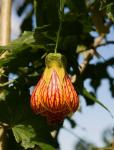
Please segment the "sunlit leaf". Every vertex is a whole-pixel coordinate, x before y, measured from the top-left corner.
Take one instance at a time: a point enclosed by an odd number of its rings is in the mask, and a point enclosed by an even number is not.
[[[12,128],[13,133],[17,142],[21,144],[25,149],[30,148],[34,148],[36,144],[37,145],[40,146],[42,150],[54,150],[56,145],[54,142],[54,141],[51,136],[49,131],[49,127],[46,124],[42,119],[41,117],[40,119],[36,117],[34,119],[34,115],[33,118],[30,118],[29,121],[25,121],[21,123],[23,124],[17,124],[17,125],[15,124]],[[28,115],[31,117],[33,116]]]
[[[36,136],[35,132],[32,127],[33,126],[28,125],[28,126],[21,125],[17,125],[13,127],[12,130],[16,140],[18,143],[22,143],[21,144],[25,149],[30,148],[34,148],[35,144],[35,141],[34,140]],[[33,138],[33,142],[32,140]]]

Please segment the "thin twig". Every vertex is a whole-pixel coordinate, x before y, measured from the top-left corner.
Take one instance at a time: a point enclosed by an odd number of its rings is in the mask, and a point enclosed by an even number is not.
[[[79,68],[80,72],[81,75],[85,70],[89,62],[92,58],[94,55],[99,56],[99,54],[96,50],[97,46],[100,45],[100,44],[104,38],[106,36],[103,34],[101,35],[95,39],[93,44],[93,48],[91,48],[91,49],[84,52],[84,59],[82,63]]]
[[[0,83],[0,87],[3,87],[15,82],[17,80],[11,80],[9,81],[4,83]]]
[[[107,41],[104,43],[100,43],[102,44],[97,45],[97,47],[105,46],[110,44],[114,44],[114,41]]]
[[[102,42],[106,34],[107,33],[104,33],[102,34],[94,40],[94,42],[91,49],[89,51],[88,49],[86,53],[85,51],[85,55],[83,63],[81,64],[79,68],[80,72],[81,75],[85,70],[89,62],[94,55],[98,57],[100,56],[98,52],[97,53],[96,48],[100,45],[101,45]],[[108,28],[110,28],[112,24],[112,22],[108,22],[107,25]]]
[[[105,36],[105,34],[103,34],[101,35],[94,40],[93,47],[96,48],[99,44],[100,46],[100,42],[101,43]]]
[[[85,57],[83,62],[80,66],[79,68],[80,72],[81,75],[85,70],[89,62],[93,56],[94,55],[94,51],[95,50],[91,49],[86,52],[83,53],[85,53]]]

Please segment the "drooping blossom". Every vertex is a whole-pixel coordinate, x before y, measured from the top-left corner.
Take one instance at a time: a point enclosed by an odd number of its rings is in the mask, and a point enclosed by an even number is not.
[[[41,78],[38,82],[36,86],[33,91],[31,98],[31,106],[33,110],[36,114],[41,114],[42,116],[46,116],[48,121],[51,123],[57,123],[61,121],[68,115],[76,111],[78,107],[79,103],[79,100],[78,95],[74,88],[68,75],[65,68],[66,64],[66,61],[64,56],[59,53],[51,53],[49,54],[48,54],[45,60],[46,67],[43,74]]]

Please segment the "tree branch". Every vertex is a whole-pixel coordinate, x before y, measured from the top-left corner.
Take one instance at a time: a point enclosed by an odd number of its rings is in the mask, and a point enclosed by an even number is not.
[[[101,35],[95,39],[91,49],[86,51],[87,52],[83,52],[85,53],[84,57],[84,61],[83,62],[80,66],[79,69],[81,75],[85,70],[89,62],[94,55],[98,57],[101,57],[101,55],[99,55],[99,54],[96,50],[97,47],[101,45],[102,41],[104,38],[106,34],[107,33],[101,33],[103,34],[99,34]],[[107,25],[108,28],[110,28],[112,24],[112,22],[108,22]]]
[[[109,44],[114,44],[114,41],[107,41],[103,43],[102,43],[96,46],[98,47],[105,46]]]
[[[92,58],[94,55],[98,57],[99,57],[99,54],[96,50],[97,46],[101,44],[99,43],[101,43],[105,36],[103,33],[102,35],[101,35],[94,40],[93,47],[90,49],[84,52],[84,59],[82,63],[79,68],[80,74],[82,74],[85,70],[89,62]]]
[[[81,64],[79,68],[80,72],[80,74],[82,74],[86,68],[89,62],[93,56],[94,55],[94,51],[95,50],[91,49],[86,52],[83,53],[85,53],[85,57],[82,64]]]

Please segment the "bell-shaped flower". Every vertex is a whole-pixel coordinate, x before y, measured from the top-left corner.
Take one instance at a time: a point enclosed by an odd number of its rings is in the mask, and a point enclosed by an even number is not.
[[[38,82],[36,86],[33,91],[31,98],[31,106],[34,112],[43,116],[46,116],[49,122],[52,123],[57,123],[61,121],[63,121],[64,118],[70,114],[76,111],[78,107],[79,103],[79,98],[77,93],[74,88],[68,75],[65,68],[66,66],[66,61],[64,56],[59,53],[51,53],[47,55],[45,61],[46,67],[43,74],[41,78]]]

